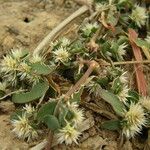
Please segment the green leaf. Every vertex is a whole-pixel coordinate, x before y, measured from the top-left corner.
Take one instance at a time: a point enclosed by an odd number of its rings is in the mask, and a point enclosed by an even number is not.
[[[51,102],[50,102],[46,104],[43,105],[39,110],[37,114],[37,119],[40,121],[42,121],[44,117],[48,115],[52,115],[54,112],[57,102],[53,101]]]
[[[65,119],[67,115],[68,111],[68,108],[63,108],[65,107],[61,108],[61,110],[58,117],[59,119],[59,123],[60,121],[61,126],[65,126],[66,122]]]
[[[27,92],[22,92],[15,94],[13,94],[12,99],[13,102],[16,103],[25,103],[30,102],[34,100],[36,100],[43,96],[46,92],[48,90],[49,86],[47,82],[40,82],[33,86],[34,87],[30,90],[32,91]]]
[[[118,76],[116,79],[114,79],[112,86],[112,88],[111,88],[113,91],[113,93],[117,94],[122,90],[122,86],[123,86]]]
[[[133,103],[137,103],[139,100],[139,95],[136,91],[132,90],[129,90],[129,97],[127,98],[130,103],[132,102]]]
[[[53,65],[51,69],[49,66],[39,62],[31,64],[32,70],[36,72],[37,74],[42,75],[47,75],[51,73],[54,69],[54,67]]]
[[[121,101],[119,101],[118,97],[112,93],[107,91],[108,90],[103,90],[103,88],[100,92],[100,94],[101,98],[102,98],[112,106],[117,115],[122,116],[123,114],[123,110],[125,110],[125,106],[124,105]]]
[[[44,117],[43,120],[44,122],[48,127],[50,129],[53,131],[58,129],[59,127],[60,129],[60,125],[57,118],[55,116],[51,115],[48,115]]]
[[[138,38],[135,42],[136,42],[136,43],[139,47],[144,48],[142,47],[150,48],[150,45],[148,44],[149,43],[143,40]]]
[[[120,121],[118,120],[109,120],[111,121],[107,121],[103,123],[101,127],[105,129],[112,130],[119,130],[121,126],[120,123]]]

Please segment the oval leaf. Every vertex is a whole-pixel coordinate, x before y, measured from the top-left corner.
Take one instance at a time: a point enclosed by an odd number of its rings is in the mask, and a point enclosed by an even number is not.
[[[102,98],[111,105],[116,113],[117,114],[120,116],[124,115],[123,114],[123,110],[125,110],[125,107],[123,103],[119,100],[117,96],[112,93],[107,91],[108,90],[103,90],[103,88],[100,92],[101,98]]]
[[[56,102],[52,101],[54,102],[50,102],[48,103],[43,105],[39,110],[37,114],[37,119],[40,121],[42,121],[45,116],[52,115],[54,112],[57,102]]]
[[[59,127],[60,129],[60,125],[57,118],[55,116],[51,115],[48,115],[44,117],[43,120],[44,122],[48,127],[50,129],[53,131],[58,129]]]
[[[32,91],[27,92],[23,92],[15,94],[13,94],[12,99],[13,102],[16,103],[25,103],[30,102],[34,100],[36,100],[41,97],[45,94],[49,87],[48,83],[46,82],[40,82],[33,86],[34,87],[30,90]]]
[[[118,120],[110,120],[112,121],[107,121],[103,123],[101,127],[105,129],[112,130],[119,130],[121,126],[120,125],[120,121]]]
[[[51,73],[53,71],[54,67],[51,68],[47,65],[43,64],[39,62],[31,64],[32,70],[36,72],[37,74],[42,75],[47,75]]]

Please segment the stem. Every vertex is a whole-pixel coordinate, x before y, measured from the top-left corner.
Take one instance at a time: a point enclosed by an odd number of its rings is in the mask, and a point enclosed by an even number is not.
[[[93,70],[99,66],[97,62],[93,61],[89,62],[90,64],[90,65],[88,69],[78,82],[66,93],[64,100],[68,100],[69,97],[83,85],[86,81],[89,76],[93,71]],[[53,138],[53,134],[54,134],[50,129],[48,137],[48,142],[45,148],[45,150],[50,150],[51,148]],[[57,116],[58,111],[59,107],[60,104],[62,99],[60,97],[59,101],[58,101],[54,111],[54,115]]]
[[[16,90],[18,91],[14,91],[0,98],[0,100],[2,100],[11,95],[14,94],[21,92],[24,92],[28,90]]]
[[[75,92],[84,84],[89,76],[93,71],[93,70],[99,66],[97,62],[96,61],[92,61],[91,60],[90,65],[88,69],[85,73],[75,85],[65,94],[65,100],[66,100]]]
[[[141,64],[139,63],[143,64],[147,64],[150,63],[150,60],[145,60],[143,61],[132,61],[118,62],[114,62],[113,65],[120,65],[133,64]]]
[[[45,37],[35,49],[33,53],[33,55],[38,54],[40,54],[43,50],[44,47],[50,42],[51,42],[56,35],[57,34],[67,25],[76,18],[81,15],[87,11],[88,11],[89,8],[87,6],[83,6],[81,7],[67,18],[56,27]]]
[[[100,66],[108,66],[115,65],[113,66],[121,65],[134,64],[149,64],[150,62],[150,60],[138,61],[130,61],[116,62],[112,62],[112,64],[109,63],[102,60],[99,61],[98,59],[98,62]],[[88,61],[81,61],[84,63],[88,63]]]
[[[45,149],[46,150],[50,150],[51,148],[52,143],[53,139],[53,137],[54,133],[50,130],[49,129],[48,137],[47,141],[48,141],[46,146]]]

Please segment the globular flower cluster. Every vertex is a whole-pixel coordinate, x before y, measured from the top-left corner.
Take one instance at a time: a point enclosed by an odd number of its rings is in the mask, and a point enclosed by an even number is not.
[[[38,62],[43,61],[43,58],[41,56],[37,55],[34,56],[29,59],[28,58],[29,56],[26,57],[21,49],[12,49],[10,53],[3,57],[3,59],[1,61],[1,66],[0,71],[2,74],[5,80],[12,83],[14,85],[16,84],[18,76],[21,80],[27,79],[28,81],[33,83],[39,81],[39,78],[41,78],[34,73],[32,73],[32,69],[30,65],[30,63],[34,63]]]
[[[138,6],[140,5],[135,5],[135,9],[132,10],[131,18],[137,25],[137,26],[141,28],[144,24],[145,26],[146,20],[148,17],[146,13],[146,9],[143,7]]]
[[[72,144],[74,141],[77,145],[78,144],[78,140],[82,133],[79,131],[78,126],[79,124],[80,126],[85,118],[84,117],[84,113],[82,109],[79,109],[79,105],[75,102],[70,103],[69,101],[67,104],[68,109],[72,112],[73,116],[71,120],[68,122],[67,120],[66,126],[65,126],[61,129],[59,129],[58,133],[56,135],[58,142],[59,143],[63,143],[64,141],[66,145]]]
[[[68,50],[68,48],[70,44],[70,40],[64,37],[60,39],[61,40],[56,41],[53,43],[51,45],[53,49],[53,53],[52,51],[53,54],[54,62],[59,63],[59,62],[63,63],[63,64],[68,62],[70,59],[70,54]]]
[[[38,133],[34,127],[33,127],[29,118],[30,115],[31,117],[31,114],[35,111],[34,107],[33,107],[30,105],[26,105],[23,109],[26,111],[21,115],[17,116],[17,119],[14,119],[11,121],[14,129],[12,130],[20,140],[21,139],[28,141],[26,142],[32,142],[30,141],[34,140],[38,138]]]
[[[90,94],[93,94],[96,98],[100,97],[100,92],[102,88],[101,88],[100,84],[97,83],[93,81],[90,81],[87,85],[88,90]]]
[[[66,145],[72,144],[72,142],[76,142],[74,143],[78,144],[77,140],[78,140],[81,134],[82,133],[78,131],[72,126],[68,123],[67,124],[64,128],[63,128],[59,130],[59,134],[58,132],[56,136],[59,143],[61,143],[65,142]]]
[[[143,108],[147,110],[149,113],[150,109],[150,97],[144,97],[140,98],[139,104],[140,103],[141,104]]]
[[[129,108],[129,110],[124,113],[124,120],[125,122],[123,126],[123,134],[128,138],[134,137],[136,134],[141,133],[142,127],[146,125],[146,119],[144,110],[140,104],[136,104],[132,103]]]

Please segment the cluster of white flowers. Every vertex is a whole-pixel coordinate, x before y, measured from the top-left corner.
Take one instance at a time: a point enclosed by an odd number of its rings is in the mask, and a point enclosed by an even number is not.
[[[24,108],[23,106],[23,111],[24,109],[26,113],[31,115],[32,114],[35,112],[35,108],[32,106],[30,105],[32,104],[25,104]]]
[[[127,82],[128,84],[128,81],[127,72],[123,70],[119,69],[122,71],[120,72],[124,72],[119,76],[120,81],[122,85],[122,86],[121,90],[117,93],[117,95],[120,101],[124,103],[125,105],[127,102],[127,98],[129,97],[129,93],[128,95],[130,89],[129,88]]]
[[[150,97],[144,97],[140,98],[140,99],[139,103],[143,106],[142,107],[148,111],[150,111]]]
[[[97,83],[93,81],[90,81],[87,85],[87,87],[90,95],[91,94],[92,94],[96,97],[100,97],[100,94],[99,94],[101,90],[101,86]]]
[[[23,55],[22,50],[20,49],[12,49],[11,52],[11,54],[13,58],[18,60],[19,61]]]
[[[62,47],[59,48],[59,49],[53,52],[54,54],[55,62],[59,62],[59,61],[63,63],[67,62],[69,59],[70,54],[69,53],[67,50]]]
[[[125,105],[127,101],[127,97],[129,97],[128,93],[129,91],[129,89],[127,85],[123,85],[122,89],[117,95],[120,101],[124,103]]]
[[[66,47],[70,45],[70,40],[68,38],[64,37],[60,38],[62,39],[56,40],[56,41],[51,43],[52,48],[57,47],[55,46],[60,46],[65,48]]]
[[[13,49],[8,55],[4,56],[1,62],[1,66],[0,70],[1,72],[8,81],[12,82],[12,85],[14,85],[14,82],[15,84],[18,76],[20,79],[21,80],[27,79],[29,82],[34,83],[38,82],[40,77],[41,76],[32,73],[31,70],[32,69],[30,65],[28,64],[33,63],[40,62],[44,60],[44,58],[38,55],[35,55],[30,58],[30,62],[26,62],[28,61],[26,59],[22,59],[23,55],[23,51],[22,51],[19,49]]]
[[[97,2],[95,9],[96,7],[96,11],[100,12],[99,11],[101,12],[106,10],[110,7],[105,3],[106,4],[98,3]]]
[[[123,60],[123,56],[126,55],[126,50],[125,49],[128,45],[126,43],[122,43],[124,44],[119,45],[118,50],[119,51],[117,51],[119,56],[121,59],[122,60]]]
[[[97,22],[93,23],[86,23],[81,29],[81,30],[85,35],[89,36],[92,32],[93,29],[98,29],[99,26]]]
[[[83,110],[81,109],[79,109],[79,105],[75,102],[70,103],[69,101],[67,104],[68,109],[73,113],[73,117],[70,122],[67,122],[66,126],[59,130],[59,131],[56,135],[58,143],[63,143],[64,141],[66,145],[71,144],[74,142],[77,144],[79,143],[77,141],[82,133],[78,130],[78,125],[81,125],[84,119],[84,117]]]
[[[56,134],[57,139],[59,143],[61,143],[65,142],[66,145],[72,144],[72,142],[75,142],[77,144],[79,143],[77,141],[81,134],[82,133],[78,131],[72,126],[68,123],[67,124],[64,128],[63,128],[58,131],[60,132]]]
[[[5,56],[4,56],[2,61],[1,62],[1,72],[7,74],[7,73],[11,73],[17,70],[18,67],[18,63],[16,59],[15,59],[11,56],[7,56],[9,55]]]
[[[21,116],[17,116],[17,119],[13,119],[12,122],[12,124],[14,128],[12,131],[16,134],[18,138],[25,140],[27,140],[27,142],[29,142],[38,138],[38,132],[34,129],[30,123],[29,118],[30,117],[32,116],[35,111],[35,108],[31,106],[31,104],[28,105],[27,103],[24,108],[23,106],[23,110],[25,111]]]
[[[144,110],[140,104],[136,104],[132,103],[130,106],[129,110],[124,113],[124,118],[125,124],[123,126],[123,134],[128,138],[134,137],[137,134],[141,132],[142,128],[142,127],[146,125],[146,121],[145,114]]]
[[[143,7],[138,6],[140,5],[135,5],[135,9],[132,10],[131,18],[137,25],[137,26],[141,28],[144,24],[145,26],[146,20],[148,17],[146,13],[146,9]]]
[[[16,134],[18,138],[25,140],[27,140],[27,142],[29,142],[35,139],[37,139],[38,135],[37,131],[31,126],[26,113],[25,112],[22,116],[18,116],[18,119],[16,119],[12,120],[12,124],[14,128],[12,131]]]

